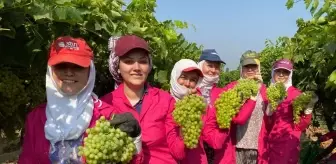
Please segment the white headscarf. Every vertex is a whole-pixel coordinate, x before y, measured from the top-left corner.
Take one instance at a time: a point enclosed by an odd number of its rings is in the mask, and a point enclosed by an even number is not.
[[[77,94],[72,96],[68,96],[61,92],[61,91],[57,86],[52,76],[52,68],[48,66],[46,77],[46,85],[47,101],[46,114],[47,120],[44,128],[45,132],[45,137],[49,140],[51,144],[52,152],[55,151],[55,144],[59,141],[66,140],[70,140],[79,138],[85,131],[89,126],[93,114],[94,102],[92,96],[99,101],[97,97],[93,92],[95,82],[95,78],[96,74],[94,64],[91,60],[89,78],[86,86]]]
[[[218,83],[219,81],[219,75],[215,76],[209,76],[203,73],[204,77],[200,85],[200,88],[206,87],[208,88],[212,88],[213,85]],[[203,64],[206,62],[203,60],[199,62],[198,65],[199,69],[203,72],[202,67],[203,69]]]
[[[187,59],[182,59],[175,63],[175,64],[171,72],[170,85],[171,85],[170,92],[173,97],[177,100],[181,99],[184,96],[188,94],[189,89],[184,86],[180,85],[177,81],[180,76],[185,69],[193,67],[198,68],[198,66],[193,60]],[[203,78],[200,77],[197,84],[196,83],[196,87],[199,87],[201,83]]]
[[[272,69],[272,74],[271,75],[272,79],[271,80],[271,84],[274,84],[275,83],[274,76],[274,71],[278,69],[284,69],[290,71],[290,73],[288,79],[284,84],[286,88],[287,91],[288,89],[288,88],[292,86],[292,78],[293,70],[289,70],[286,68],[275,68],[277,69]]]

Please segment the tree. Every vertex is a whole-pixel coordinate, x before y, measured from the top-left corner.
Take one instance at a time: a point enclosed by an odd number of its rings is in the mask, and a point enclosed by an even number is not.
[[[100,96],[112,90],[114,82],[108,70],[108,63],[107,61],[109,54],[107,47],[109,37],[127,34],[134,34],[142,37],[148,41],[150,45],[153,58],[153,69],[149,78],[150,82],[157,86],[167,88],[170,72],[175,62],[181,58],[186,58],[195,59],[199,57],[201,47],[196,44],[186,41],[182,34],[176,32],[177,29],[183,29],[189,26],[186,22],[175,20],[158,21],[154,16],[156,4],[156,0],[133,0],[127,7],[122,0],[106,1],[108,0],[56,0],[52,1],[48,0],[7,0],[0,2],[0,80],[0,103],[0,130],[3,130],[9,138],[14,138],[15,130],[20,130],[23,126],[25,117],[31,108],[45,101],[45,80],[47,56],[50,44],[56,37],[67,35],[84,38],[92,48],[95,53],[95,63],[97,71],[96,86],[94,91]]]

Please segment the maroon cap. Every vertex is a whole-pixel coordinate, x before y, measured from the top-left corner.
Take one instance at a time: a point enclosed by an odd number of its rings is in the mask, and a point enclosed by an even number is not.
[[[197,67],[189,67],[185,69],[184,68],[183,72],[188,72],[195,71],[200,75],[198,76],[204,77],[204,76],[201,70]]]
[[[137,36],[133,35],[127,35],[119,38],[116,42],[115,50],[115,54],[118,56],[122,56],[126,54],[130,51],[137,48],[142,49],[148,52],[149,52],[149,46],[147,42],[143,39]]]
[[[293,64],[290,60],[286,59],[279,59],[281,60],[277,60],[273,65],[273,70],[280,69],[285,69],[290,71],[293,70]]]

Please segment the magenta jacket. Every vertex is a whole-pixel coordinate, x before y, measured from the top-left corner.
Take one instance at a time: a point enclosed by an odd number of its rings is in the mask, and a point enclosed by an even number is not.
[[[101,99],[109,104],[112,104],[114,108],[117,108],[117,111],[121,113],[128,112],[132,113],[135,118],[139,121],[141,128],[142,142],[143,160],[145,164],[174,164],[186,157],[184,144],[182,139],[179,134],[179,128],[173,119],[172,114],[174,107],[175,101],[173,97],[167,92],[147,85],[147,93],[144,95],[141,110],[139,114],[126,97],[124,93],[124,86],[122,83],[117,89],[106,95],[101,98]]]
[[[311,121],[312,115],[310,114],[308,115],[302,114],[299,124],[294,124],[293,117],[293,112],[292,101],[302,93],[299,90],[292,86],[287,89],[287,96],[283,102],[279,104],[276,110],[271,117],[273,125],[269,135],[268,140],[269,148],[268,146],[269,162],[271,164],[284,164],[282,163],[290,164],[294,164],[298,163],[300,147],[300,138],[301,134],[309,125]]]
[[[31,112],[27,116],[25,124],[25,131],[22,149],[22,151],[19,157],[18,164],[51,164],[49,157],[50,142],[45,138],[44,126],[47,119],[46,116],[46,104],[42,104],[37,107]],[[99,101],[96,103],[94,103],[94,107],[93,114],[89,127],[93,127],[98,119],[102,116],[109,118],[111,114],[115,112],[113,108],[109,105],[105,103],[100,104]],[[141,163],[140,160],[133,159],[132,163]]]
[[[236,164],[236,152],[235,148],[236,140],[236,125],[244,125],[251,115],[255,107],[256,101],[248,99],[245,103],[241,108],[240,111],[232,121],[230,129],[228,129],[228,136],[225,141],[222,149],[216,150],[215,151],[214,163],[219,164]],[[269,129],[269,119],[265,113],[264,117],[259,135],[258,144],[258,164],[266,163],[267,156],[266,151],[266,143],[267,129]],[[217,88],[213,94],[215,100],[221,93],[233,88],[237,83],[237,81],[234,81],[225,86],[223,89],[219,90]],[[260,92],[263,99],[266,107],[268,103],[266,95],[266,86],[262,85]],[[264,113],[267,108],[263,109]]]

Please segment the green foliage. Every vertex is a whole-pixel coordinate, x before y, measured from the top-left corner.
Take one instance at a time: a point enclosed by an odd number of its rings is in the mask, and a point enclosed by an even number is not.
[[[298,27],[297,33],[292,38],[280,37],[275,44],[274,44],[267,40],[265,49],[261,52],[262,72],[265,83],[270,81],[271,67],[274,61],[280,58],[287,58],[293,60],[295,68],[293,78],[293,85],[304,91],[310,90],[315,92],[319,98],[314,113],[319,113],[323,114],[329,130],[331,130],[335,122],[335,101],[336,95],[335,86],[335,79],[336,59],[335,55],[336,49],[336,10],[334,1],[327,0],[322,4],[317,0],[304,0],[307,9],[310,9],[313,19],[309,21],[305,21],[302,19],[298,19],[296,23]],[[293,6],[293,0],[288,0],[286,5],[289,9]]]
[[[220,78],[218,83],[218,87],[223,87],[229,83],[233,81],[235,81],[239,79],[240,78],[240,74],[239,70],[231,70],[233,71],[221,72],[220,74]]]
[[[15,108],[9,111],[0,107],[0,113],[6,115],[11,114],[11,117],[0,117],[0,122],[7,122],[10,126],[9,130],[5,130],[7,134],[15,132],[15,127],[19,128],[23,126],[24,118],[30,108],[35,106],[45,100],[44,91],[47,56],[50,44],[56,37],[67,35],[84,38],[95,52],[95,63],[97,72],[95,92],[100,96],[113,89],[114,82],[108,70],[108,65],[107,61],[109,53],[107,49],[108,40],[110,36],[129,34],[134,34],[145,38],[150,44],[154,66],[148,81],[155,85],[167,89],[170,72],[175,62],[182,58],[197,59],[200,53],[200,47],[194,43],[187,42],[182,34],[176,33],[177,29],[185,29],[189,26],[186,22],[175,20],[158,21],[154,15],[156,4],[156,0],[133,0],[126,6],[124,1],[120,0],[109,1],[105,0],[56,0],[52,1],[42,0],[8,0],[0,2],[0,68],[6,68],[19,78],[13,85],[19,86],[23,86],[26,96],[21,99],[11,98],[8,103],[15,104]],[[5,94],[5,91],[0,89],[0,95]],[[4,125],[0,125],[0,130],[4,130]],[[0,102],[0,106],[4,104],[4,102]]]

